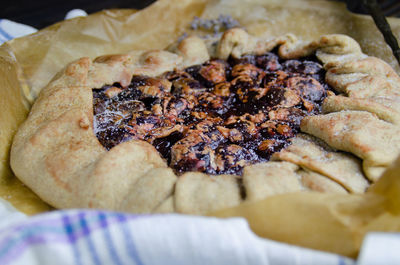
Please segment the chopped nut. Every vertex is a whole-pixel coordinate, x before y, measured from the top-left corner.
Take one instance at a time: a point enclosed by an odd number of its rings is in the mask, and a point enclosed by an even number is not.
[[[244,114],[245,115],[240,116],[240,120],[244,120],[253,122],[254,123],[259,123],[265,120],[266,118],[266,117],[265,113],[261,112],[257,112],[259,113],[252,115],[248,113]]]
[[[163,110],[160,104],[155,104],[154,106],[153,104],[152,110],[155,115],[162,115],[163,111]]]
[[[218,126],[216,127],[219,132],[226,138],[230,137],[229,136],[229,131],[231,130],[222,126]]]
[[[191,115],[196,118],[199,119],[204,119],[208,116],[207,113],[203,112],[197,112],[193,111],[192,113],[191,111]]]
[[[238,89],[237,89],[236,93],[239,97],[239,98],[243,103],[247,103],[248,101],[248,93],[247,93],[245,88],[240,88]]]
[[[287,137],[293,136],[293,133],[291,127],[285,124],[278,124],[277,127],[277,131],[279,134],[284,136]]]
[[[123,89],[113,86],[109,88],[105,91],[105,95],[109,98],[112,98],[119,94]]]
[[[202,67],[199,72],[201,76],[205,78],[207,80],[215,84],[218,83],[223,82],[226,80],[225,71],[226,65],[219,60],[215,60],[211,61]]]
[[[231,115],[233,116],[230,116],[226,119],[224,124],[227,125],[233,124],[237,122],[239,119],[239,117],[237,116]]]
[[[192,78],[189,76],[191,75],[186,72],[182,70],[176,69],[173,70],[175,71],[170,71],[163,74],[162,76],[163,80],[164,78],[169,80],[170,81],[181,78]]]
[[[222,119],[220,118],[208,118],[200,122],[196,125],[196,129],[200,130],[204,132],[207,132],[216,125],[222,121]]]
[[[262,128],[270,128],[275,130],[276,128],[276,122],[274,121],[267,121],[263,123],[259,126]]]
[[[262,112],[260,112],[254,115],[251,115],[251,121],[255,123],[259,123],[264,121],[266,118],[266,114]]]
[[[245,75],[242,75],[238,76],[231,81],[232,86],[233,85],[236,85],[240,83],[247,83],[251,85],[249,86],[253,86],[253,79],[249,76]]]
[[[228,172],[232,171],[234,172],[239,169],[250,163],[251,158],[255,156],[252,153],[240,146],[235,144],[231,144],[229,145],[225,145],[217,149],[216,156],[216,160],[215,164],[216,164],[218,170],[224,172]]]
[[[303,100],[305,99],[301,100],[303,101],[303,105],[306,109],[308,113],[309,112],[313,111],[314,108],[314,104],[307,100]]]
[[[268,87],[277,83],[279,84],[284,82],[283,81],[288,77],[288,74],[286,72],[279,70],[273,73],[269,73],[265,76],[263,81],[264,87]]]
[[[199,103],[205,107],[210,107],[216,109],[223,107],[224,102],[222,98],[217,96],[213,94],[208,92],[201,93],[203,94],[199,96]]]
[[[264,151],[270,149],[272,149],[274,146],[276,142],[276,141],[272,139],[268,139],[263,141],[262,141],[260,145],[259,144],[258,148],[260,151]]]
[[[213,93],[219,96],[228,97],[230,94],[230,83],[228,82],[222,82],[214,86]]]
[[[268,86],[267,88],[261,87],[254,87],[249,90],[249,91],[255,93],[256,95],[255,94],[255,99],[259,100],[260,99],[266,95],[267,95],[268,92],[270,88]]]
[[[237,129],[233,128],[235,129],[230,129],[229,134],[229,140],[233,142],[238,142],[243,141],[243,136],[241,132]]]
[[[122,120],[123,120],[123,116],[116,113],[110,112],[103,112],[105,113],[97,114],[95,117],[97,125],[98,129],[104,129],[111,124],[114,124],[119,125]]]
[[[180,78],[178,79],[173,81],[173,94],[180,94],[185,95],[204,92],[206,91],[206,89],[202,87],[200,83],[196,80],[191,78]]]
[[[256,127],[255,123],[249,120],[247,120],[245,116],[241,116],[240,119],[246,126],[246,130],[249,134],[253,135],[257,133],[258,129]]]
[[[162,91],[159,87],[146,85],[145,86],[141,86],[137,88],[142,92],[142,93],[146,95],[155,97],[158,96],[162,93]]]
[[[287,86],[296,90],[300,92],[301,96],[306,99],[312,100],[316,100],[324,96],[325,90],[321,84],[316,80],[314,78],[308,77],[291,77],[287,79]]]
[[[203,171],[207,169],[216,171],[215,158],[215,152],[209,146],[205,145],[211,141],[206,135],[201,132],[196,131],[192,131],[189,135],[179,141],[172,147],[171,152],[171,165],[175,168],[184,168],[186,171],[199,170]]]
[[[144,111],[141,113],[134,113],[131,120],[129,121],[128,126],[129,124],[128,130],[138,137],[140,136],[140,139],[144,139],[148,132],[151,130],[161,122],[159,117],[155,116],[150,113],[148,114]]]
[[[263,71],[254,65],[252,64],[238,64],[234,66],[232,70],[232,76],[234,77],[243,76],[247,76],[251,78],[252,79],[256,79]]]
[[[198,98],[193,95],[185,95],[186,101],[187,99],[188,107],[189,109],[193,109],[195,106],[199,104],[197,99]]]
[[[288,109],[286,108],[278,108],[278,109],[270,111],[268,114],[270,120],[287,120],[290,113]]]
[[[137,87],[143,94],[154,97],[159,97],[165,92],[169,92],[171,89],[172,83],[166,79],[153,78],[149,78],[145,81],[145,85],[139,86]]]
[[[301,101],[301,99],[297,90],[289,89],[287,89],[284,93],[284,99],[281,101],[280,106],[288,108],[289,107],[295,106],[299,104]]]
[[[183,126],[181,125],[170,125],[172,126],[165,127],[161,127],[153,129],[151,132],[155,139],[156,138],[160,138],[165,137],[169,135],[174,132],[182,132],[183,130]]]

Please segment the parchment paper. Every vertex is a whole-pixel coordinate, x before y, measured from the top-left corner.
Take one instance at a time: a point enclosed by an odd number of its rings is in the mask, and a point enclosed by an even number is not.
[[[328,1],[308,0],[259,0],[235,1],[221,0],[217,1],[173,0],[160,0],[151,6],[139,12],[132,10],[107,10],[86,17],[82,17],[58,23],[29,36],[10,41],[0,46],[0,196],[8,200],[24,213],[33,214],[52,209],[16,179],[9,167],[9,151],[13,135],[28,113],[30,106],[39,92],[64,65],[73,60],[85,56],[93,58],[102,54],[121,53],[135,49],[145,50],[165,48],[185,32],[191,32],[189,25],[195,15],[204,18],[215,18],[222,14],[228,14],[239,21],[251,34],[270,38],[290,32],[305,40],[315,39],[324,34],[343,33],[355,38],[361,45],[364,53],[382,58],[400,73],[400,69],[370,17],[352,14],[346,10],[345,5]],[[300,193],[281,195],[251,204],[243,204],[233,209],[228,209],[212,214],[220,217],[243,216],[247,218],[251,227],[258,235],[285,242],[355,257],[358,252],[363,236],[367,231],[400,231],[400,160],[397,166],[387,172],[377,185],[364,195],[343,195],[308,193]],[[400,38],[400,20],[392,18],[389,22],[396,37]]]

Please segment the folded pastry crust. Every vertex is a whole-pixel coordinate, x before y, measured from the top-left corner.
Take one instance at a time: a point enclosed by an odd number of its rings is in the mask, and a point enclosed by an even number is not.
[[[57,208],[87,207],[135,212],[177,212],[197,214],[237,205],[244,200],[257,200],[279,193],[303,190],[342,192],[364,192],[370,184],[378,179],[383,171],[398,156],[400,149],[400,77],[383,61],[363,54],[357,42],[345,35],[327,35],[314,42],[301,42],[291,34],[268,41],[251,36],[241,29],[231,29],[224,33],[216,47],[208,47],[203,40],[197,37],[190,37],[182,41],[175,51],[137,51],[121,55],[108,55],[94,59],[82,58],[69,64],[41,91],[27,119],[22,125],[15,136],[11,152],[11,166],[16,175],[45,201]],[[292,145],[273,156],[273,161],[244,167],[243,176],[223,175],[214,176],[196,172],[188,172],[178,177],[167,165],[153,146],[145,141],[133,140],[122,143],[107,151],[97,139],[93,129],[93,100],[92,89],[117,82],[124,86],[128,85],[133,74],[138,75],[156,76],[164,72],[201,63],[213,57],[225,59],[231,56],[238,58],[245,54],[261,54],[277,48],[279,56],[286,59],[298,58],[315,54],[322,63],[327,72],[326,80],[338,94],[329,96],[323,104],[323,114],[306,117],[301,124],[301,131],[312,136],[300,135],[292,139]]]

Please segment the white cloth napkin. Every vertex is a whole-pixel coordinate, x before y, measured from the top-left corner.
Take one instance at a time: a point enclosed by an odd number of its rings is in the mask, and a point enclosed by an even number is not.
[[[28,35],[37,31],[36,29],[30,26],[11,21],[7,19],[0,19],[0,44],[14,38],[21,37],[27,35]]]
[[[281,265],[285,264],[302,265],[354,265],[355,261],[337,255],[294,246],[260,238],[251,231],[245,219],[239,218],[223,219],[175,214],[157,215],[136,215],[102,211],[86,210],[70,210],[56,211],[31,217],[25,216],[9,206],[7,202],[3,201],[0,205],[0,264],[46,265],[83,264],[131,264],[146,265],[169,264],[211,265],[216,264],[228,264],[233,265],[252,264]]]
[[[61,210],[29,217],[17,211],[4,200],[0,200],[0,264],[43,265],[129,264],[147,265],[168,264],[212,265],[217,264],[241,265],[248,264],[285,265],[355,265],[400,264],[400,233],[371,233],[366,237],[357,261],[334,254],[299,247],[261,238],[255,235],[250,229],[245,219],[241,218],[220,219],[216,218],[174,214],[156,215],[137,215],[95,210]]]

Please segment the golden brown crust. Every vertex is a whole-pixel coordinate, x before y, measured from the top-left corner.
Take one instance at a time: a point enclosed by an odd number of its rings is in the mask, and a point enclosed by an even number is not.
[[[245,167],[243,174],[243,184],[246,191],[246,200],[250,201],[254,201],[278,194],[290,192],[300,191],[304,189],[301,184],[300,175],[296,172],[300,169],[298,166],[289,162],[268,162],[266,163],[260,163]]]
[[[272,159],[286,161],[293,163],[303,168],[320,174],[332,180],[340,185],[347,190],[354,193],[361,193],[365,191],[369,185],[363,174],[360,160],[349,154],[335,151],[324,143],[310,136],[300,134],[291,140],[292,144],[280,152],[273,155]]]
[[[301,129],[305,132],[320,138],[334,148],[352,153],[357,156],[363,159],[363,164],[364,172],[370,180],[375,181],[381,176],[369,170],[375,167],[387,167],[397,158],[400,148],[400,127],[378,119],[374,114],[363,111],[342,111],[327,114],[305,117],[301,124]]]
[[[277,193],[303,189],[308,190],[344,192],[363,192],[368,186],[365,176],[371,181],[376,181],[382,172],[398,155],[400,148],[400,133],[398,125],[400,121],[399,78],[387,64],[378,59],[363,55],[356,41],[344,35],[327,35],[314,42],[301,42],[291,34],[267,41],[250,36],[243,29],[232,29],[224,33],[215,50],[208,46],[198,37],[191,37],[181,42],[174,53],[165,51],[137,51],[122,55],[106,55],[92,61],[88,58],[82,58],[68,65],[44,88],[36,101],[28,118],[16,134],[11,151],[11,165],[16,175],[45,201],[58,208],[81,207],[90,207],[137,212],[178,212],[200,214],[241,203],[245,194],[248,200],[261,199]],[[349,153],[340,153],[324,147],[317,141],[300,136],[294,139],[294,144],[273,157],[286,162],[269,162],[244,168],[243,188],[239,177],[230,175],[210,176],[200,173],[186,173],[178,178],[167,166],[153,146],[145,142],[135,140],[123,143],[106,152],[93,133],[93,116],[92,89],[117,82],[124,86],[128,85],[133,74],[155,76],[167,71],[203,62],[211,57],[225,58],[229,56],[238,57],[248,53],[260,54],[271,50],[277,46],[280,56],[287,59],[316,54],[327,71],[326,81],[341,95],[328,97],[324,105],[324,114],[304,118],[301,127],[303,132],[311,134],[325,141],[329,146]],[[288,171],[286,182],[278,182],[279,174],[267,173],[268,168],[280,173]],[[328,160],[318,163],[319,155],[330,156]],[[302,150],[300,145],[307,145],[310,149]],[[266,181],[270,186],[258,186]],[[362,159],[363,171],[358,165]],[[343,171],[335,167],[346,167]]]
[[[321,192],[340,193],[347,194],[348,192],[343,186],[338,183],[334,181],[333,181],[325,176],[317,173],[313,171],[310,171],[306,169],[302,170],[297,173],[301,176],[301,183],[309,190],[311,190]]]
[[[173,194],[177,177],[170,168],[153,168],[148,171],[133,184],[135,185],[129,185],[130,189],[127,195],[123,200],[121,204],[121,210],[129,212],[137,212],[135,213],[148,212],[150,208],[152,212],[160,206],[165,200]],[[167,206],[163,206],[164,210]],[[149,198],[153,198],[150,201]]]
[[[210,176],[199,172],[188,172],[179,177],[175,187],[175,195],[174,195],[176,211],[184,213],[199,214],[203,214],[210,211],[236,206],[241,202],[240,189],[238,185],[237,176],[229,175]]]

